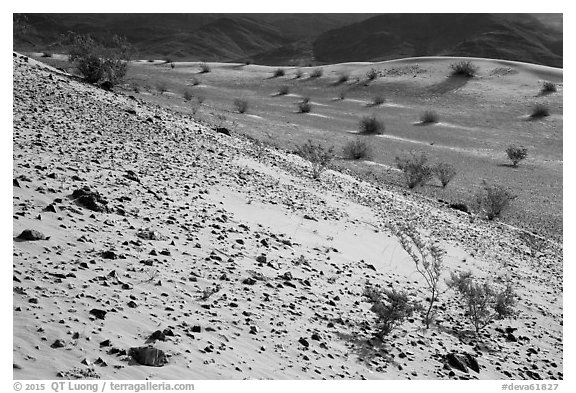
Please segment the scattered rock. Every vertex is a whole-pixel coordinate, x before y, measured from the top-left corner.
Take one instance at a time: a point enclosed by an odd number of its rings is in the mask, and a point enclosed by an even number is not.
[[[17,239],[29,241],[45,240],[49,240],[51,238],[48,236],[46,236],[40,232],[36,230],[27,229],[21,232],[17,237]]]
[[[136,362],[142,365],[157,367],[162,367],[167,363],[167,359],[166,354],[162,350],[149,346],[147,347],[133,347],[128,351],[128,355],[132,357]]]

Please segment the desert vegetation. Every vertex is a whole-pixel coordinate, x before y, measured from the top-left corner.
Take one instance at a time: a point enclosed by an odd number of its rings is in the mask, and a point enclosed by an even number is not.
[[[412,151],[409,155],[401,156],[397,156],[395,159],[397,168],[402,171],[407,185],[410,189],[414,188],[417,186],[425,186],[433,176],[433,171],[432,167],[428,165],[428,159],[425,153],[416,154]]]
[[[548,81],[546,81],[542,83],[541,94],[548,94],[552,93],[557,92],[557,87],[555,83]]]
[[[285,70],[281,68],[277,68],[273,73],[273,77],[275,78],[277,77],[281,77],[285,75]]]
[[[374,115],[366,116],[361,119],[359,123],[359,133],[363,135],[373,135],[382,134],[385,129],[384,123],[378,118]]]
[[[277,95],[281,96],[289,94],[290,90],[289,86],[285,85],[281,86],[280,87],[278,90]]]
[[[367,70],[366,76],[367,80],[372,81],[376,79],[379,75],[377,70],[375,68],[371,68],[368,72]]]
[[[248,110],[249,104],[247,100],[242,98],[238,98],[233,101],[233,106],[235,110],[239,113],[243,114],[244,113]]]
[[[312,107],[312,105],[309,97],[304,97],[301,101],[297,103],[298,112],[301,113],[308,113],[311,111]]]
[[[461,76],[469,78],[475,77],[478,72],[478,67],[474,65],[471,61],[462,60],[456,63],[451,64],[451,75],[456,76]]]
[[[323,73],[323,69],[321,68],[315,68],[310,74],[310,78],[318,78],[322,77]]]
[[[425,125],[430,124],[434,124],[439,122],[439,117],[438,113],[432,110],[427,110],[420,114],[420,123]]]
[[[205,62],[200,62],[198,66],[200,70],[199,72],[203,74],[208,73],[211,71],[210,65]]]
[[[451,273],[451,278],[447,281],[447,285],[456,291],[460,298],[461,303],[464,308],[465,314],[472,324],[476,333],[477,334],[488,325],[498,318],[504,318],[513,316],[515,312],[514,307],[516,303],[516,296],[511,285],[507,284],[505,288],[499,291],[494,288],[486,279],[480,280],[474,277],[471,272],[462,272],[458,273]]]
[[[508,157],[512,162],[513,167],[517,167],[518,163],[526,158],[528,154],[528,149],[522,146],[512,145],[511,145],[506,148],[506,153]]]
[[[340,73],[337,79],[336,85],[337,84],[342,84],[348,81],[350,77],[348,73]]]
[[[68,58],[70,62],[74,64],[77,69],[86,81],[90,83],[99,83],[106,82],[114,85],[122,81],[126,74],[128,67],[128,62],[132,52],[132,48],[125,38],[114,35],[106,43],[98,42],[89,35],[71,34],[68,38]]]
[[[475,196],[475,206],[479,214],[490,220],[500,216],[509,206],[512,200],[518,197],[513,194],[510,190],[499,184],[492,184],[484,180],[480,189]]]
[[[385,98],[381,95],[376,95],[372,97],[372,101],[370,104],[370,106],[377,106],[381,105],[385,102]]]
[[[305,144],[298,146],[296,150],[297,154],[308,161],[310,164],[312,172],[312,177],[315,179],[319,179],[322,173],[327,167],[333,159],[335,155],[333,146],[328,148],[319,143],[315,144],[309,139]]]
[[[370,158],[372,152],[370,146],[367,141],[363,138],[356,138],[356,139],[345,144],[343,148],[343,156],[348,159],[355,160],[366,159]]]
[[[456,170],[453,165],[448,163],[440,162],[435,165],[432,168],[433,173],[438,179],[441,183],[444,189],[457,174]]]
[[[537,104],[533,106],[530,116],[531,119],[539,119],[550,116],[550,111],[548,107],[546,105],[542,104]]]
[[[411,317],[414,312],[418,309],[418,305],[410,299],[405,291],[400,291],[384,289],[378,289],[371,286],[366,286],[363,294],[366,299],[371,305],[370,309],[376,316],[377,332],[376,336],[382,340],[407,319]]]
[[[428,304],[424,311],[423,321],[427,329],[434,320],[436,313],[434,306],[437,301],[440,294],[440,289],[439,285],[442,272],[444,267],[443,262],[445,251],[435,244],[432,244],[422,236],[415,228],[409,226],[393,227],[393,231],[398,238],[403,248],[410,256],[414,262],[418,274],[424,278],[429,295],[426,300]]]

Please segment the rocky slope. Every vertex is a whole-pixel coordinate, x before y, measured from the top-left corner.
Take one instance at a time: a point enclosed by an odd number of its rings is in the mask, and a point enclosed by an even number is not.
[[[411,196],[397,194],[331,170],[324,173],[320,182],[311,180],[307,164],[301,158],[254,143],[238,135],[226,136],[183,115],[84,84],[21,55],[14,54],[13,293],[14,378],[195,379],[442,379],[453,378],[504,379],[554,379],[563,378],[562,246],[527,236],[510,227],[484,222]],[[423,330],[420,316],[407,321],[384,342],[374,339],[374,316],[361,295],[366,283],[407,290],[413,298],[425,301],[425,283],[387,226],[396,223],[412,224],[445,249],[446,276],[449,270],[473,270],[478,276],[494,278],[496,285],[509,278],[518,293],[517,318],[496,321],[475,338],[452,292],[446,290],[441,297],[437,325]]]

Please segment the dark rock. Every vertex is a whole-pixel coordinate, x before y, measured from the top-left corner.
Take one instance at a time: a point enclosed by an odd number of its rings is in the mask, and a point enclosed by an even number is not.
[[[250,277],[247,278],[242,281],[243,284],[248,285],[253,285],[257,282],[254,278]]]
[[[147,347],[140,347],[130,348],[128,354],[139,364],[147,366],[160,367],[164,366],[167,362],[167,358],[165,354],[162,350],[149,346]]]
[[[138,306],[137,303],[131,300],[131,301],[127,303],[128,307],[132,308],[136,308]]]
[[[62,340],[58,339],[54,341],[54,342],[51,346],[51,348],[57,349],[55,348],[61,348],[65,346],[65,344]]]
[[[113,260],[118,259],[118,256],[114,251],[108,250],[101,253],[102,258],[107,259],[111,259]]]
[[[21,187],[19,182],[18,179],[13,179],[13,186],[21,188],[19,187]]]
[[[466,359],[460,355],[453,353],[448,353],[450,354],[446,355],[446,359],[448,363],[451,367],[463,372],[466,373],[468,372],[468,368],[466,365]]]
[[[265,255],[261,255],[256,258],[256,260],[257,262],[262,263],[266,263],[267,259]]]
[[[367,268],[372,270],[376,272],[377,271],[375,266],[371,264],[366,264],[366,266]]]
[[[469,209],[467,205],[463,203],[452,203],[448,205],[449,207],[450,208],[456,210],[461,211],[465,213],[469,213]]]
[[[111,341],[108,339],[103,341],[99,343],[100,347],[100,348],[105,347],[111,346]]]
[[[196,325],[191,328],[192,332],[196,333],[200,333],[202,330],[201,326],[197,325]]]
[[[223,134],[229,136],[231,136],[230,130],[224,127],[216,127],[214,130],[218,133]]]
[[[471,369],[477,373],[481,372],[480,371],[480,368],[476,358],[471,355],[467,353],[465,355],[467,363],[467,364]]]
[[[90,210],[98,212],[109,212],[109,208],[107,207],[108,201],[101,196],[98,192],[90,190],[86,185],[84,188],[78,189],[73,192],[72,196],[78,204],[89,209]]]
[[[97,309],[92,309],[91,311],[90,309],[90,314],[94,315],[96,318],[104,320],[107,312],[103,310]]]
[[[149,340],[157,340],[164,341],[166,340],[166,336],[162,331],[158,330],[152,333],[152,334],[149,338]]]
[[[113,87],[113,83],[109,81],[105,81],[101,83],[100,82],[99,87],[107,91],[112,91]]]
[[[304,338],[300,338],[298,341],[300,344],[307,348],[310,346],[309,342]]]
[[[25,229],[21,234],[17,236],[17,239],[29,241],[46,240],[47,240],[51,237],[48,237],[36,230]]]

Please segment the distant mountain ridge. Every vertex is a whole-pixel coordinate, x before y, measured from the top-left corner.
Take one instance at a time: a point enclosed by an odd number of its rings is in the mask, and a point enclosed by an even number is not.
[[[136,48],[140,58],[167,58],[177,61],[245,61],[250,60],[259,64],[278,65],[302,65],[357,61],[378,61],[405,57],[442,55],[499,58],[562,67],[563,56],[562,14],[146,14],[25,14],[26,28],[25,33],[14,36],[14,49],[21,50],[55,51],[62,49],[59,43],[63,34],[71,31],[90,34],[97,37],[113,34],[125,36]]]
[[[429,56],[460,56],[483,57],[512,60],[562,67],[562,33],[547,26],[529,14],[382,14],[369,19],[321,34],[313,43],[313,54],[319,62],[333,63],[351,61],[380,61],[406,57]]]

